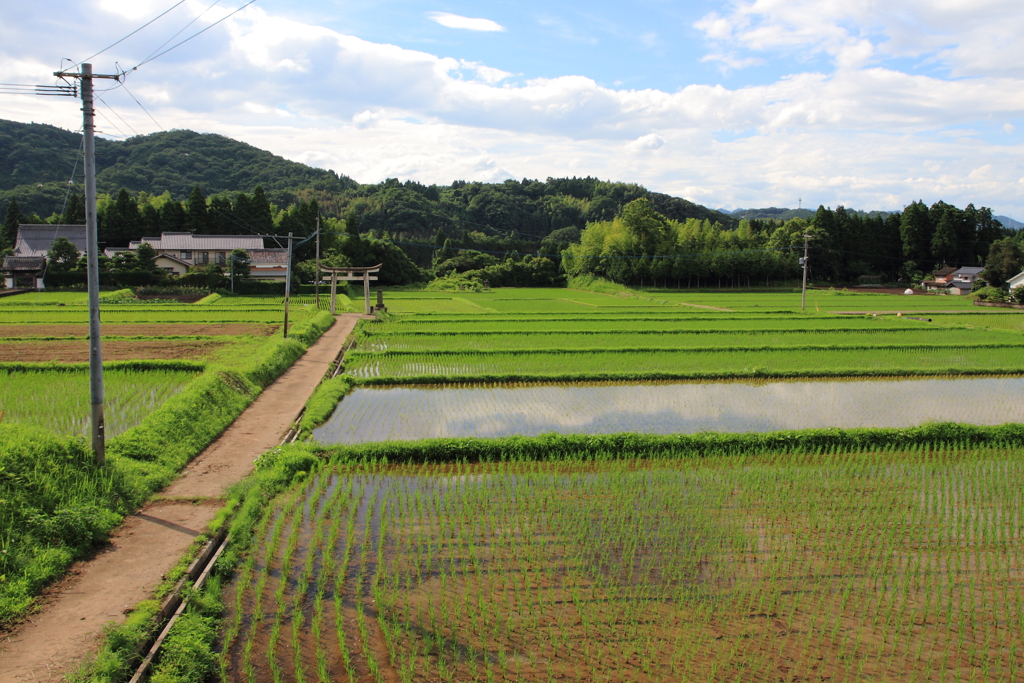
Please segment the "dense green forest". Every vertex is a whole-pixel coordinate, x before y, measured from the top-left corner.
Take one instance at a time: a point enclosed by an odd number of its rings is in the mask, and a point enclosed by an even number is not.
[[[320,216],[323,254],[336,265],[369,265],[384,261],[395,275],[392,285],[455,273],[502,285],[558,284],[567,275],[597,275],[628,284],[758,284],[796,277],[805,234],[811,235],[811,277],[840,284],[869,274],[888,282],[911,281],[941,265],[980,265],[988,258],[992,243],[1011,235],[984,207],[913,203],[901,213],[862,212],[845,209],[749,209],[727,214],[633,184],[604,181],[592,177],[509,180],[499,183],[457,181],[443,187],[393,179],[363,185],[345,176],[290,161],[223,136],[177,130],[116,141],[97,139],[99,240],[113,248],[166,231],[190,231],[201,234],[313,235]],[[0,121],[0,209],[6,217],[0,249],[11,246],[17,222],[84,223],[80,176],[80,135],[51,126]],[[299,260],[312,257],[312,241],[298,247]]]
[[[920,282],[927,274],[944,265],[963,266],[986,265],[988,260],[1005,259],[994,279],[1003,278],[1002,272],[1021,268],[1021,235],[1015,235],[993,218],[991,210],[968,205],[964,210],[940,201],[929,207],[922,202],[911,203],[902,213],[872,214],[820,207],[811,218],[742,220],[735,229],[701,220],[674,221],[656,211],[654,206],[642,200],[627,205],[614,220],[591,223],[583,232],[579,243],[566,249],[562,269],[570,276],[595,275],[625,284],[665,286],[748,286],[795,278],[800,274],[799,257],[803,255],[805,235],[809,236],[809,266],[813,280],[847,284],[866,274],[886,282]]]

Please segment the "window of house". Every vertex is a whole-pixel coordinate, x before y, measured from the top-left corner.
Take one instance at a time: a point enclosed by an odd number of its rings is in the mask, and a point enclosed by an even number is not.
[[[216,257],[217,264],[222,265],[226,265],[226,254],[223,252],[217,252]]]
[[[209,263],[209,252],[201,252],[199,256],[199,264],[205,265]]]
[[[192,258],[192,252],[189,250],[182,250],[181,253],[181,259],[186,260],[191,260]]]

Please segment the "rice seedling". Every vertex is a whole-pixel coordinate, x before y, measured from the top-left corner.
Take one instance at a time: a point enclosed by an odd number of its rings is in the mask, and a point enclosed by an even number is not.
[[[279,615],[310,593],[302,578],[318,565],[317,584],[335,589],[335,599],[304,613],[317,627],[292,629],[291,650],[321,655],[282,658],[283,641],[250,636],[251,648],[275,659],[282,670],[248,678],[236,659],[245,647],[236,640],[225,660],[225,680],[312,680],[306,662],[319,662],[319,679],[342,680],[616,680],[621,681],[833,679],[872,681],[1013,680],[1022,668],[1024,577],[1020,560],[1023,459],[1019,450],[1000,447],[973,449],[950,444],[926,450],[830,451],[660,460],[567,457],[553,464],[514,460],[489,464],[456,463],[412,468],[380,465],[338,466],[294,491],[267,514],[308,518],[309,543],[282,536],[269,541],[287,555],[275,599]],[[239,595],[263,594],[243,572],[235,585]]]
[[[64,436],[87,436],[91,419],[89,373],[82,370],[46,370],[15,372],[0,369],[0,410],[4,415],[4,422],[34,425]],[[172,396],[179,392],[200,373],[174,370],[107,370],[105,374],[105,403],[106,431],[109,436],[115,436],[140,423],[142,419]]]

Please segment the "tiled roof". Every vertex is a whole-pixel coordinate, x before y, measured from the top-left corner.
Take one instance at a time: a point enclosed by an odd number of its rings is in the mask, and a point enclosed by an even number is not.
[[[18,226],[18,232],[14,249],[14,256],[31,257],[45,257],[55,240],[59,237],[64,237],[74,244],[80,252],[84,252],[86,248],[86,225],[41,225],[23,224]]]
[[[141,240],[132,241],[129,248],[136,249],[144,242],[148,242],[154,249],[169,251],[177,250],[196,251],[207,251],[212,250],[229,251],[235,249],[264,249],[263,237],[248,235],[195,235],[189,232],[163,232],[159,238],[151,237],[145,237]]]
[[[285,265],[287,262],[287,249],[251,249],[247,251],[249,259],[252,264],[278,264]]]
[[[40,271],[45,268],[46,262],[45,257],[33,256],[8,256],[3,259],[2,270],[7,271]]]
[[[963,267],[955,271],[954,276],[954,280],[957,276],[968,275],[977,275],[985,269],[982,267]]]

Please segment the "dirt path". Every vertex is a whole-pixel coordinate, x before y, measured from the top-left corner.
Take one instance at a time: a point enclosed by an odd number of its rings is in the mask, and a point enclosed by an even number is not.
[[[11,683],[59,681],[96,647],[105,623],[124,621],[123,611],[148,598],[198,534],[202,533],[219,508],[224,490],[250,473],[255,457],[278,444],[361,317],[357,314],[341,314],[336,322],[290,369],[264,391],[220,437],[188,465],[179,478],[139,512],[127,518],[112,536],[110,545],[90,560],[75,564],[64,579],[47,591],[42,610],[0,643],[0,681]]]

